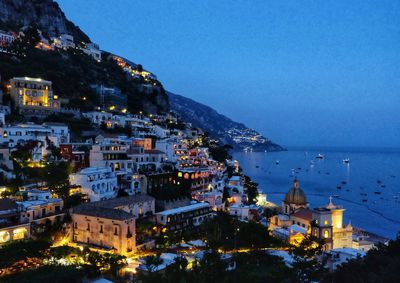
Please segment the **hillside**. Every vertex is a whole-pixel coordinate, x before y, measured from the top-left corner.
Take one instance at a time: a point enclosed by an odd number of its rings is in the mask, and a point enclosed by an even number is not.
[[[101,60],[94,60],[84,52],[85,43],[90,43],[90,38],[77,26],[67,19],[57,3],[52,0],[0,0],[0,29],[13,34],[17,38],[5,52],[0,52],[0,75],[3,82],[2,87],[6,90],[6,83],[10,78],[27,76],[41,78],[52,81],[54,94],[59,96],[63,107],[70,108],[77,108],[84,112],[99,108],[123,111],[127,110],[132,113],[165,113],[170,110],[170,106],[185,120],[209,133],[213,137],[233,146],[237,150],[271,151],[284,150],[280,146],[273,143],[255,131],[220,114],[211,108],[188,99],[171,93],[167,94],[162,85],[155,75],[144,69],[141,65],[119,56],[105,51],[101,51]],[[72,35],[75,47],[67,48],[56,48],[50,46],[54,37],[58,37],[62,34]],[[3,96],[3,103],[9,103],[9,98]],[[104,97],[104,88],[111,94]],[[24,32],[18,36],[20,31]]]
[[[193,126],[198,127],[209,133],[211,137],[219,140],[224,143],[232,145],[237,150],[269,151],[281,151],[285,149],[269,140],[256,131],[245,126],[244,124],[233,121],[227,117],[219,113],[210,107],[185,97],[168,92],[171,109],[179,114],[183,120],[190,122]]]

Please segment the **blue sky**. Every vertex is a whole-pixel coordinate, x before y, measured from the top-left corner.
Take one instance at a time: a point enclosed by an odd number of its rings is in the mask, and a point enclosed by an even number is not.
[[[256,1],[244,0],[232,1],[160,0],[156,1],[116,0],[57,0],[67,17],[82,28],[102,49],[116,53],[142,65],[156,74],[168,90],[191,98],[211,106],[219,112],[258,130],[271,139],[286,146],[362,146],[399,147],[400,141],[400,1],[296,1]]]

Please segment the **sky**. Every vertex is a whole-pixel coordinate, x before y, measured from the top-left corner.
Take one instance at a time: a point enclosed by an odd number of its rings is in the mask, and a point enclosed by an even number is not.
[[[141,0],[57,0],[67,17],[77,25],[105,50],[121,55],[155,73],[166,89],[211,106],[219,112],[260,132],[272,140],[284,146],[323,146],[400,147],[400,1],[338,0],[334,1],[258,0],[215,1],[211,0]]]

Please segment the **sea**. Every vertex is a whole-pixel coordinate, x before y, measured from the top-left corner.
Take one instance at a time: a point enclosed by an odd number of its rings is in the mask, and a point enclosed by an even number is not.
[[[236,152],[232,154],[234,159],[238,161],[245,174],[250,177],[259,184],[259,189],[267,194],[267,200],[281,206],[285,193],[292,187],[293,181],[297,177],[300,186],[304,191],[311,208],[327,205],[332,195],[334,204],[341,205],[346,209],[344,213],[344,223],[350,223],[355,227],[360,228],[384,237],[393,239],[400,231],[400,149],[362,148],[292,148],[287,151],[279,152]],[[319,154],[324,155],[323,159],[316,158]],[[343,163],[344,159],[349,159],[349,163]]]

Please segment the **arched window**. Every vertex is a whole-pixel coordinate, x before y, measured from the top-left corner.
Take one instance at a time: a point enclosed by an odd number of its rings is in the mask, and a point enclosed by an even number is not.
[[[329,232],[330,231],[326,230],[324,232],[324,238],[329,238]]]

